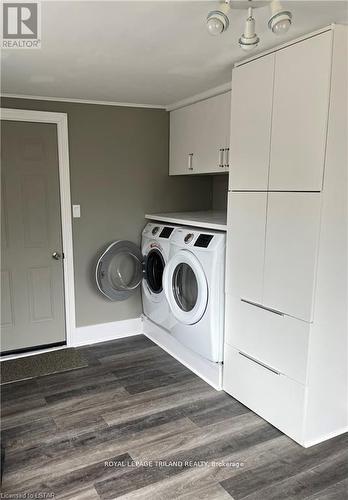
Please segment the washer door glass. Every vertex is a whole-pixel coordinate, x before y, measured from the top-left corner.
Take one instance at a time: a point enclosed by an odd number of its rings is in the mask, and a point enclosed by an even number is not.
[[[197,302],[198,294],[198,285],[196,277],[194,272],[190,266],[186,263],[180,263],[175,269],[173,274],[172,283],[174,296],[177,303],[181,310],[188,312],[192,310],[195,306]]]
[[[161,252],[157,249],[151,249],[146,258],[145,269],[145,274],[148,285],[150,289],[153,293],[158,294],[162,292],[163,288],[163,275],[165,264],[164,259]]]
[[[96,269],[96,279],[99,290],[112,301],[117,301],[124,300],[131,296],[140,284],[143,277],[143,258],[139,248],[134,243],[127,241],[118,241],[113,243],[103,252],[98,261]]]

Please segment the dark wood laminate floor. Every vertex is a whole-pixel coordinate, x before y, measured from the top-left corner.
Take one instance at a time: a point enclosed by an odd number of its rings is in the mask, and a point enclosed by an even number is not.
[[[216,391],[147,339],[138,336],[82,348],[89,361],[89,367],[2,386],[2,434],[6,455],[2,491],[8,493],[54,493],[56,498],[73,499],[196,499],[274,500],[289,499],[348,499],[348,436],[344,435],[305,450],[225,393]]]

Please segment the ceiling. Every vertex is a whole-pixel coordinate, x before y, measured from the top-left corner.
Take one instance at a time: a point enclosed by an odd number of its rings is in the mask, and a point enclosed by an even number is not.
[[[2,50],[2,93],[76,99],[121,102],[166,106],[230,81],[232,63],[246,56],[236,43],[243,29],[246,11],[239,8],[242,2],[232,2],[229,30],[221,36],[213,37],[208,34],[205,23],[207,13],[219,6],[219,2],[205,1],[68,1],[42,1],[42,48],[37,50]],[[257,51],[264,50],[292,38],[334,22],[348,23],[348,1],[308,1],[303,0],[282,2],[293,14],[293,25],[285,37],[275,37],[267,28],[269,6],[258,7],[255,11],[257,31],[262,40]]]

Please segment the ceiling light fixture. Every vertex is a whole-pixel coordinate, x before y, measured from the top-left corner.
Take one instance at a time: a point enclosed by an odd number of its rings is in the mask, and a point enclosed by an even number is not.
[[[268,22],[268,27],[273,33],[277,35],[281,35],[287,32],[291,26],[292,20],[292,14],[288,11],[283,8],[282,7],[279,0],[273,0],[271,3],[271,16]]]
[[[253,16],[253,9],[266,6],[270,3],[271,13],[268,23],[269,29],[276,35],[281,35],[286,33],[289,29],[292,23],[292,13],[284,9],[281,4],[280,0],[262,1],[249,0],[244,2],[231,2],[231,0],[224,0],[220,8],[209,12],[206,20],[208,32],[212,35],[218,35],[223,33],[229,28],[229,21],[228,14],[231,9],[240,9],[240,4],[248,6],[248,16],[246,20],[244,32],[239,39],[239,45],[244,50],[250,50],[258,46],[260,40],[255,31],[255,19]]]
[[[248,16],[246,20],[244,32],[239,39],[239,44],[242,49],[247,51],[257,47],[260,40],[255,31],[255,19],[253,16],[253,9],[250,7],[248,10]]]
[[[229,20],[227,14],[230,8],[230,0],[226,0],[220,10],[215,10],[208,13],[207,20],[207,27],[209,34],[214,36],[221,34],[227,30],[229,26]]]

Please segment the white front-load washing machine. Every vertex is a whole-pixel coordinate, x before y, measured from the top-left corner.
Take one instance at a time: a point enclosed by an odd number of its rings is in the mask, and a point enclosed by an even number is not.
[[[224,280],[226,236],[224,232],[185,227],[179,227],[174,229],[171,239],[169,260],[165,268],[163,278],[163,285],[166,297],[175,320],[170,328],[170,332],[179,342],[206,359],[213,362],[221,362],[223,358],[224,312]]]
[[[113,301],[127,300],[141,285],[143,308],[144,313],[151,321],[164,328],[170,328],[173,322],[173,318],[163,288],[163,273],[169,257],[170,247],[170,242],[175,226],[167,224],[148,223],[143,230],[141,248],[133,242],[118,240],[109,245],[99,258],[96,267],[96,280],[99,290],[108,298]]]

